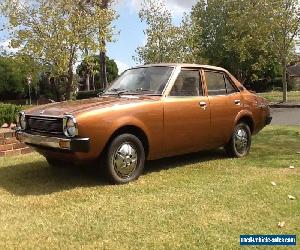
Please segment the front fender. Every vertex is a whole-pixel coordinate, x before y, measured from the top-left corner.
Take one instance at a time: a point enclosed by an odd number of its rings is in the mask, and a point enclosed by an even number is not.
[[[125,108],[111,109],[101,110],[83,114],[80,115],[76,118],[78,122],[78,128],[80,137],[86,137],[90,138],[90,143],[91,147],[90,158],[96,158],[99,156],[114,133],[121,128],[127,126],[135,126],[144,132],[148,140],[149,146],[148,159],[152,159],[159,158],[163,150],[162,148],[163,132],[163,109],[161,103],[153,103],[137,107],[133,106]]]

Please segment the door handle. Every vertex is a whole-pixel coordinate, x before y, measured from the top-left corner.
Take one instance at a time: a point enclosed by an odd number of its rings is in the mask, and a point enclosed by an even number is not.
[[[241,101],[240,100],[236,100],[234,101],[235,105],[241,105]]]
[[[205,110],[207,107],[207,103],[205,102],[200,102],[199,104],[201,108]]]

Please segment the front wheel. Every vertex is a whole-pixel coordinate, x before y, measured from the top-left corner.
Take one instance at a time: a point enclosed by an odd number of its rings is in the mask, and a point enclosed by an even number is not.
[[[108,176],[112,183],[117,184],[125,184],[132,181],[137,180],[143,171],[144,167],[145,159],[145,153],[143,145],[141,141],[135,136],[131,134],[122,134],[113,139],[108,148],[106,160],[107,170]]]
[[[231,156],[239,158],[246,156],[249,153],[251,145],[251,132],[249,126],[245,123],[241,122],[235,126],[231,139],[227,145],[225,145],[225,149],[227,153]]]

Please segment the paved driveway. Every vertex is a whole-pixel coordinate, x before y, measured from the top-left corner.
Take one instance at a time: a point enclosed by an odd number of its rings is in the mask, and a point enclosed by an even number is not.
[[[273,119],[271,124],[274,125],[300,125],[300,108],[275,108],[271,111]]]

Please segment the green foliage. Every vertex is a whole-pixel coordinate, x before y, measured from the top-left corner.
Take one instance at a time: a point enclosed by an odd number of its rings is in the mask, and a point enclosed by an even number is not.
[[[278,63],[276,60],[274,52],[269,42],[268,33],[270,22],[270,18],[268,14],[271,9],[267,1],[259,0],[254,2],[250,0],[236,1],[223,1],[211,0],[206,5],[205,1],[200,1],[194,6],[191,14],[195,29],[194,36],[194,45],[199,48],[197,58],[207,58],[209,63],[227,68],[242,82],[255,80],[275,75]]]
[[[134,58],[137,62],[142,63],[183,62],[192,62],[193,58],[189,39],[191,30],[189,17],[186,15],[179,26],[174,26],[172,23],[172,17],[170,11],[166,9],[164,2],[155,0],[144,0],[142,7],[139,13],[139,16],[142,21],[146,22],[147,28],[144,32],[147,38],[146,46],[138,47],[135,54],[137,54]]]
[[[286,68],[289,63],[293,57],[295,46],[295,40],[299,34],[300,30],[300,13],[299,0],[282,0],[278,1],[272,1],[270,5],[271,7],[270,16],[273,24],[269,26],[268,32],[270,36],[270,40],[274,51],[277,58],[281,64],[282,69],[283,83],[283,102],[287,102],[287,96],[288,86],[286,76]]]
[[[96,97],[103,91],[97,90],[93,90],[91,91],[79,91],[76,96],[77,101],[78,100],[85,99]]]
[[[100,59],[99,55],[92,55],[90,56],[86,56],[80,65],[79,64],[76,71],[79,76],[80,76],[82,80],[80,83],[83,87],[83,89],[88,91],[92,89],[96,86],[101,86],[100,81],[100,71],[99,73],[100,65]],[[115,80],[118,76],[118,68],[116,62],[108,57],[106,57],[106,69],[108,82],[111,82]]]
[[[5,123],[9,124],[12,123],[16,123],[16,118],[19,112],[21,111],[22,107],[17,105],[9,104],[4,104],[0,103],[0,126]]]
[[[36,87],[39,76],[39,69],[40,69],[39,65],[30,58],[23,56],[16,56],[2,55],[0,58],[0,97],[2,100],[15,99],[22,96],[27,95],[28,88],[27,81],[27,77],[31,75],[32,81],[32,85],[34,89]]]
[[[223,67],[231,71],[242,83],[257,82],[262,81],[266,82],[279,75],[285,75],[286,65],[290,60],[294,50],[294,41],[299,31],[300,26],[299,5],[299,0],[285,0],[271,1],[259,0],[255,1],[249,0],[234,1],[230,0],[219,1],[215,0],[206,1],[200,0],[194,6],[190,15],[186,15],[179,26],[173,26],[171,14],[162,1],[156,0],[144,0],[143,6],[139,14],[142,21],[146,22],[147,28],[145,32],[147,39],[145,46],[137,48],[135,61],[148,63],[171,62],[186,62],[207,63]]]
[[[191,14],[194,27],[197,27],[193,33],[194,45],[198,47],[198,58],[207,58],[210,64],[215,64],[229,69],[237,78],[243,82],[249,82],[264,78],[272,78],[280,73],[283,77],[283,89],[287,90],[286,77],[286,66],[291,59],[294,52],[294,43],[295,39],[299,33],[300,24],[299,5],[299,0],[286,0],[270,1],[260,0],[254,1],[250,0],[234,1],[229,0],[221,1],[213,0],[207,1],[201,0],[194,6]],[[279,71],[279,64],[281,68]]]
[[[21,71],[21,70],[14,62],[11,58],[7,57],[0,57],[0,93],[1,99],[6,99],[5,96],[12,95],[16,95],[19,93],[23,94],[24,92],[24,83],[23,85],[26,76]]]
[[[119,71],[118,67],[115,61],[114,60],[107,57],[106,58],[106,67],[108,82],[110,83],[112,82],[118,77]]]
[[[70,100],[71,96],[74,75],[73,74],[73,67],[77,60],[77,56],[83,51],[89,50],[95,52],[99,50],[106,50],[102,41],[110,41],[112,37],[112,28],[110,24],[116,16],[113,10],[108,8],[103,8],[102,3],[94,3],[94,1],[70,0],[43,0],[25,1],[5,0],[2,6],[3,13],[8,17],[10,34],[12,39],[11,45],[15,48],[19,48],[21,53],[31,56],[47,67],[47,72],[50,72],[52,77],[59,77],[64,76],[67,78],[66,87],[66,98]]]
[[[66,76],[51,76],[51,73],[47,72],[42,74],[41,75],[38,83],[39,89],[39,95],[55,101],[63,101],[67,99],[66,94],[66,88],[67,82],[68,80]],[[77,88],[79,81],[78,77],[76,74],[74,77],[73,84],[72,88],[75,89]],[[72,95],[72,99],[74,99],[76,94],[75,95],[75,91]]]

